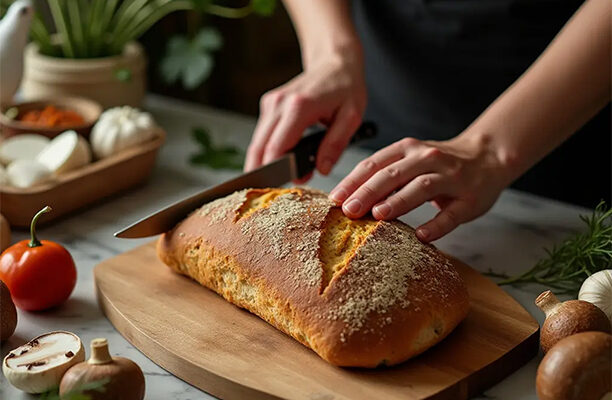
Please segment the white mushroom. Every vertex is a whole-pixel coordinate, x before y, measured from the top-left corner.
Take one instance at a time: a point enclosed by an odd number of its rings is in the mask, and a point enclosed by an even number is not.
[[[50,141],[47,137],[37,134],[20,134],[3,140],[0,144],[0,162],[6,165],[18,159],[26,159],[31,160],[35,159],[40,152],[48,145]]]
[[[68,368],[77,363],[82,362],[85,358],[85,352],[81,340],[75,334],[64,331],[55,331],[38,336],[27,343],[9,352],[3,361],[2,368],[4,375],[11,384],[20,390],[30,393],[41,393],[49,390],[58,387],[63,375]]]
[[[51,171],[46,166],[35,160],[23,159],[19,159],[12,162],[7,168],[6,172],[8,179],[8,183],[13,186],[20,188],[27,188],[43,182],[51,176]]]
[[[91,162],[91,153],[86,140],[74,131],[70,130],[62,133],[53,139],[38,155],[36,159],[54,173],[59,174],[79,168]]]

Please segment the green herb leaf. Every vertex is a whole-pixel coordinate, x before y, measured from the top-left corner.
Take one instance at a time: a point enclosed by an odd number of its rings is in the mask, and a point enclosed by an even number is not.
[[[263,16],[269,16],[273,14],[276,6],[276,0],[253,0],[251,2],[254,13]]]
[[[539,283],[549,288],[557,294],[568,294],[576,297],[582,284],[587,277],[601,270],[612,269],[612,211],[602,200],[590,216],[580,216],[580,218],[587,226],[587,231],[569,237],[559,245],[550,249],[545,249],[547,257],[538,261],[529,271],[514,277],[509,277],[503,274],[488,273],[489,276],[504,278],[499,284],[503,285],[512,284]]]
[[[196,141],[207,151],[211,148],[211,142],[209,133],[207,129],[203,127],[195,127],[192,131],[193,136]]]
[[[190,157],[190,164],[206,166],[213,169],[242,169],[244,161],[244,153],[239,149],[233,146],[218,146],[214,145],[206,128],[202,127],[195,127],[192,131],[192,135],[194,139],[201,147],[200,151]]]
[[[193,40],[193,46],[197,48],[202,51],[215,51],[220,49],[223,45],[223,39],[219,32],[216,29],[208,27],[200,30]]]
[[[191,42],[185,36],[174,36],[168,42],[166,54],[162,60],[161,69],[162,76],[167,83],[171,84],[181,79],[183,86],[187,89],[193,89],[199,86],[210,74],[214,65],[214,61],[211,52],[219,49],[222,45],[222,40],[220,34],[215,30],[211,28],[207,28],[201,30]]]

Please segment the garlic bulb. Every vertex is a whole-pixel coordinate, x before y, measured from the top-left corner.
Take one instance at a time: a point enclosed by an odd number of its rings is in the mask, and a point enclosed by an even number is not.
[[[580,300],[587,301],[597,306],[605,313],[612,324],[612,270],[609,269],[600,271],[592,275],[585,280],[582,285],[578,297]]]
[[[94,154],[98,158],[104,158],[146,141],[154,137],[158,128],[150,114],[128,106],[110,108],[103,113],[92,130],[90,140]]]

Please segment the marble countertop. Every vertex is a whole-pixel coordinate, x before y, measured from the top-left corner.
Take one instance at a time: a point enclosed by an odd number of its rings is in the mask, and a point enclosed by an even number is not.
[[[99,310],[96,302],[92,270],[101,261],[144,243],[152,239],[124,240],[113,238],[113,232],[143,216],[204,187],[222,182],[239,172],[217,171],[189,165],[188,158],[195,150],[190,135],[191,128],[200,125],[208,127],[216,140],[246,147],[255,122],[253,118],[151,95],[147,100],[146,107],[169,133],[149,183],[38,231],[40,237],[60,242],[71,252],[78,269],[78,282],[70,299],[61,308],[39,313],[19,312],[19,322],[15,333],[1,348],[2,358],[11,349],[42,333],[59,329],[75,332],[87,344],[95,337],[107,337],[112,353],[132,359],[140,365],[146,377],[146,400],[178,400],[209,399],[213,397],[175,377],[148,359],[119,334]],[[589,210],[507,189],[490,212],[477,220],[463,226],[436,243],[438,247],[481,271],[515,274],[528,268],[544,255],[543,248],[549,246],[582,227],[577,215]],[[480,399],[537,399],[535,392],[535,373],[542,354],[481,395]],[[329,191],[360,160],[368,154],[363,150],[349,149],[329,177],[316,176],[308,185]],[[544,288],[534,286],[521,288],[503,287],[541,323],[543,316],[532,302]],[[9,385],[4,376],[0,376],[0,400],[32,399],[37,397],[20,392]],[[423,222],[434,214],[433,206],[425,205],[401,218],[413,226]],[[13,241],[24,239],[26,232],[14,232]]]

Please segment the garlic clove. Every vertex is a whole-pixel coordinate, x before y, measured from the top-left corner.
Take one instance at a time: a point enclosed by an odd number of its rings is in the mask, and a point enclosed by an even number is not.
[[[80,338],[71,332],[61,331],[55,331],[38,336],[27,343],[9,352],[3,361],[2,368],[4,375],[11,384],[20,390],[30,393],[41,393],[49,390],[58,387],[63,375],[71,366],[85,360],[85,352]]]
[[[41,151],[47,146],[50,141],[47,137],[37,134],[23,134],[10,137],[0,142],[0,162],[7,165],[16,160],[23,159],[34,160]]]
[[[600,308],[607,316],[612,324],[612,270],[608,269],[597,272],[586,279],[583,283],[580,289],[578,299],[589,302]]]
[[[88,144],[84,138],[72,130],[64,132],[53,139],[40,153],[37,157],[37,160],[44,165],[55,174],[59,174],[82,167],[91,161],[91,155]]]
[[[12,162],[7,168],[6,172],[9,185],[20,188],[27,188],[43,182],[47,180],[51,177],[51,171],[46,166],[35,160],[23,159],[19,159]]]

